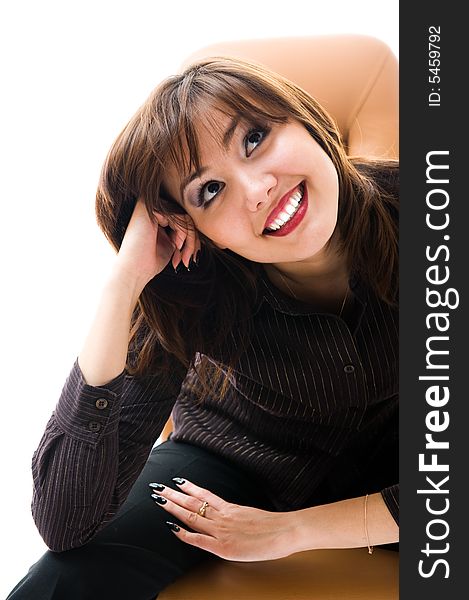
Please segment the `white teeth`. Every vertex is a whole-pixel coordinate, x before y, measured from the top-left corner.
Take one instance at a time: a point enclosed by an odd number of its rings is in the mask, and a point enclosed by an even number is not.
[[[303,186],[295,192],[295,193],[291,195],[288,201],[283,210],[272,222],[267,228],[267,230],[275,231],[279,229],[288,222],[291,218],[296,212],[301,202],[303,195]]]

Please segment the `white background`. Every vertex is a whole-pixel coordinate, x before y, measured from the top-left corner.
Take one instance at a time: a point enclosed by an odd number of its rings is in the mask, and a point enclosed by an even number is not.
[[[110,0],[52,1],[18,0],[0,7],[1,105],[1,189],[0,253],[1,265],[1,437],[0,459],[1,495],[0,521],[1,551],[0,598],[4,597],[45,549],[30,515],[31,484],[30,461],[65,379],[83,341],[112,252],[94,222],[94,195],[99,171],[108,148],[125,123],[161,79],[177,71],[184,58],[203,45],[232,39],[336,33],[359,33],[373,35],[386,42],[398,57],[398,0],[356,0],[308,1],[200,0],[190,1]]]

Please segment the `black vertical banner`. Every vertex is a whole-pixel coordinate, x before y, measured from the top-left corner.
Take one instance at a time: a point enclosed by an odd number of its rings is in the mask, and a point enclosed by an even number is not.
[[[428,1],[422,4],[402,2],[400,8],[400,52],[401,206],[400,235],[401,300],[401,359],[400,460],[401,482],[400,598],[404,600],[418,598],[445,600],[466,597],[469,568],[468,536],[469,500],[467,493],[469,478],[469,362],[467,314],[469,223],[467,207],[469,200],[466,179],[469,175],[468,103],[466,97],[469,52],[467,47],[468,31],[462,12],[463,3]]]

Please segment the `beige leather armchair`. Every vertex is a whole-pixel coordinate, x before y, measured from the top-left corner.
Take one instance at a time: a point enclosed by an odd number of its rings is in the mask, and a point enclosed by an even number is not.
[[[264,64],[295,82],[315,97],[335,119],[340,130],[349,155],[398,158],[398,61],[386,44],[372,37],[357,35],[330,35],[322,36],[225,42],[202,48],[187,58],[183,66],[207,56],[235,56]],[[161,593],[158,600],[279,600],[394,600],[398,598],[398,553],[377,548],[371,557],[366,549],[313,551],[299,553],[280,560],[252,563],[241,563],[217,560],[188,574]],[[172,428],[170,420],[162,433],[161,439],[166,439]]]

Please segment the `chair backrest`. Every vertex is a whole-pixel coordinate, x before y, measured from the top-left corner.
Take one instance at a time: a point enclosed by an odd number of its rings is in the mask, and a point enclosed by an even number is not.
[[[337,122],[349,155],[398,158],[398,62],[391,50],[384,42],[373,37],[361,35],[325,35],[306,37],[278,38],[224,42],[201,48],[189,56],[184,62],[183,67],[199,59],[214,56],[232,56],[261,63],[291,80],[315,97]]]

